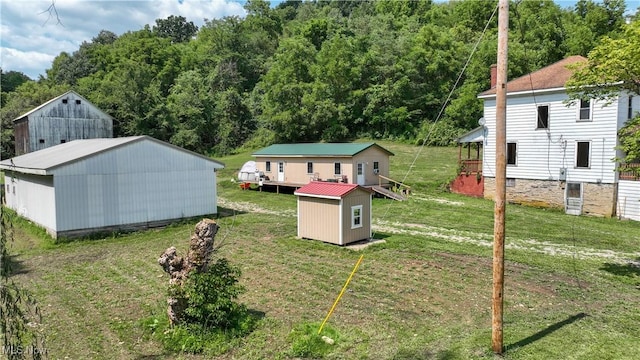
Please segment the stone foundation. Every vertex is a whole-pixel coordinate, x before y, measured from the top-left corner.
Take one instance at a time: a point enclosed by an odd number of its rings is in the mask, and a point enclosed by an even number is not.
[[[567,182],[543,180],[515,179],[515,184],[506,187],[506,198],[509,203],[513,203],[539,207],[564,209],[565,187]],[[615,194],[615,184],[608,184],[583,183],[583,201],[582,214],[610,217],[614,214],[615,204],[614,198]],[[493,199],[495,195],[495,178],[485,177],[484,182],[484,197],[488,199]]]

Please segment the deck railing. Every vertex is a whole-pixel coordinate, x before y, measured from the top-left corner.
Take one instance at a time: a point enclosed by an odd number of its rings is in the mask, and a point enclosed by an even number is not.
[[[399,181],[386,177],[382,175],[378,175],[379,179],[379,186],[383,188],[383,180],[387,181],[389,186],[389,190],[397,192],[408,196],[409,195],[411,191],[411,187]]]
[[[460,174],[465,173],[467,174],[478,173],[482,172],[482,160],[480,159],[463,159],[459,160],[459,172]]]
[[[620,180],[627,180],[640,181],[640,163],[633,163],[629,164],[620,164],[619,176]]]

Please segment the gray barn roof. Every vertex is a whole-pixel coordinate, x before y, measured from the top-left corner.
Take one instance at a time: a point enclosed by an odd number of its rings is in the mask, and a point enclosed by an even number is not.
[[[58,100],[63,98],[67,95],[71,93],[80,98],[85,102],[89,104],[99,112],[109,119],[113,119],[111,116],[98,108],[85,98],[76,92],[72,90],[70,90],[54,98],[49,100],[46,102],[19,116],[12,121],[15,122],[28,116],[37,111]]]
[[[219,168],[223,168],[224,164],[207,157],[173,145],[153,138],[148,136],[131,136],[133,137],[111,138],[104,138],[76,140],[54,146],[41,150],[29,153],[5,160],[0,162],[0,169],[40,175],[48,175],[50,170],[65,164],[71,163],[127,144],[145,140],[153,141],[193,155],[218,164]]]

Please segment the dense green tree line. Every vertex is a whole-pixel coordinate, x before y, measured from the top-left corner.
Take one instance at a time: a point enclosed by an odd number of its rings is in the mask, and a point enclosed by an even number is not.
[[[360,137],[446,144],[462,132],[475,127],[482,114],[482,105],[475,95],[489,87],[489,68],[496,60],[497,17],[493,15],[498,0],[441,2],[429,0],[401,1],[389,0],[367,1],[283,1],[273,8],[265,0],[248,0],[245,6],[247,16],[207,20],[200,29],[180,15],[157,20],[155,25],[117,36],[106,29],[71,54],[63,52],[55,58],[45,77],[18,86],[3,96],[2,123],[2,158],[12,155],[11,119],[67,89],[73,88],[116,119],[114,126],[115,136],[146,134],[201,153],[223,155],[241,146],[260,146],[275,142],[344,141]],[[571,55],[586,55],[606,36],[615,38],[624,32],[624,0],[581,0],[572,8],[563,9],[550,0],[513,1],[511,8],[509,78],[522,75]]]

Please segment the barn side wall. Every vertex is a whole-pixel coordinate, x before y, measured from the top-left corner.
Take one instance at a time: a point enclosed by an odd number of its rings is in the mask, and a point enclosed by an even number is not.
[[[56,222],[55,193],[52,176],[47,176],[17,173],[5,173],[5,183],[6,205],[13,210],[19,215],[36,223],[44,228],[49,232],[56,232]]]
[[[215,165],[211,162],[188,153],[176,150],[152,141],[132,143],[68,165],[56,170],[55,181],[58,217],[57,231],[61,232],[79,229],[86,229],[155,222],[217,213],[217,201]]]

